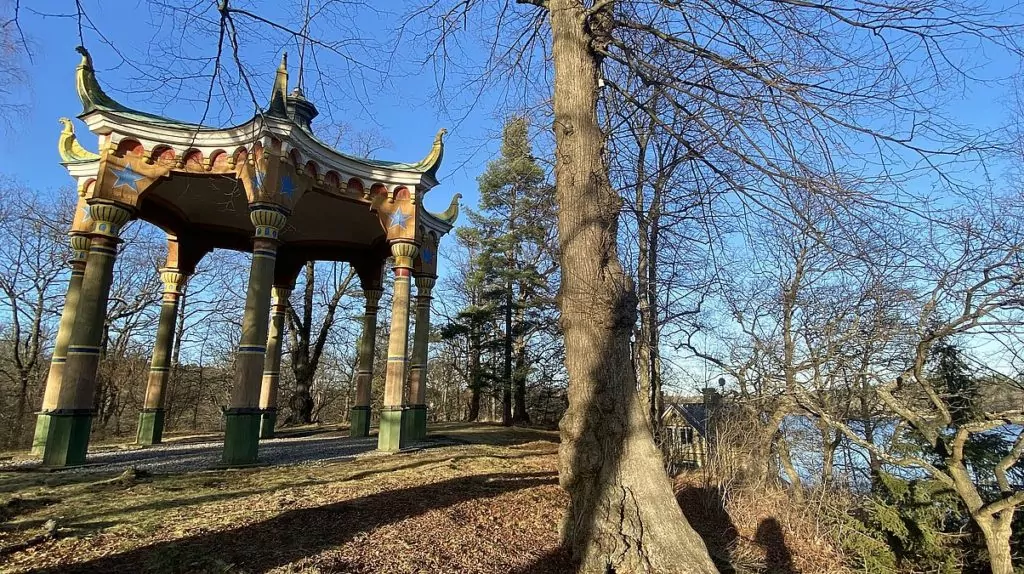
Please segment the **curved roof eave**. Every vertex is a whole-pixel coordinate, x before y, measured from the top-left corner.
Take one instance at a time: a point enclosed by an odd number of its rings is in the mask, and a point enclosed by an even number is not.
[[[258,117],[234,126],[219,128],[208,127],[192,124],[169,122],[154,122],[136,113],[106,109],[94,109],[77,116],[95,133],[102,134],[120,131],[128,135],[185,147],[227,147],[253,141],[254,137],[259,134]]]
[[[445,235],[453,229],[454,224],[445,221],[424,208],[420,213],[423,218],[422,222],[427,228],[437,232],[440,235]]]
[[[308,131],[289,121],[272,117],[266,117],[270,131],[289,141],[299,149],[310,159],[318,162],[324,169],[333,169],[348,174],[375,179],[393,179],[398,183],[417,186],[422,193],[439,184],[434,174],[416,168],[417,164],[411,164],[363,158],[343,153],[324,142]]]
[[[84,109],[78,117],[88,125],[91,131],[99,134],[110,133],[121,127],[130,136],[185,147],[202,147],[225,148],[250,144],[264,135],[265,131],[284,139],[323,165],[324,170],[333,170],[371,179],[393,179],[397,183],[418,186],[423,193],[438,184],[436,174],[443,157],[445,129],[439,131],[427,156],[415,163],[403,163],[354,157],[334,149],[281,113],[259,113],[251,119],[234,127],[215,128],[173,119],[132,109],[119,103],[105,93],[97,80],[90,53],[81,45],[76,50],[82,54],[82,60],[76,70],[76,88]],[[287,60],[283,58],[275,81],[274,98],[284,98],[283,102],[271,101],[279,108],[286,104]]]
[[[450,205],[443,213],[438,214],[430,212],[421,204],[420,211],[427,226],[433,230],[439,232],[441,236],[449,233],[453,228],[458,217],[459,211],[459,202],[462,196],[461,193],[456,193],[452,198]]]

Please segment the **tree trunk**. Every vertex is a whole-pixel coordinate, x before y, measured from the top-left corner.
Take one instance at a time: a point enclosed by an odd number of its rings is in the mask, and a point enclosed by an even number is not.
[[[502,401],[503,405],[502,422],[503,426],[511,426],[513,422],[512,396],[513,384],[513,314],[514,296],[511,279],[506,281],[504,318],[505,328],[503,346],[503,362]]]
[[[471,396],[468,419],[469,423],[479,421],[482,393],[481,354],[481,342],[479,333],[475,327],[470,336],[470,362],[469,373]]]
[[[28,409],[28,392],[31,374],[28,372],[21,372],[19,375],[19,386],[16,407],[16,429],[20,431],[22,421]]]
[[[661,439],[661,417],[664,410],[662,384],[662,366],[660,352],[660,326],[658,322],[658,295],[660,288],[658,277],[658,255],[660,235],[661,189],[660,183],[655,188],[649,215],[650,225],[650,234],[647,275],[647,288],[644,295],[647,300],[648,343],[650,360],[650,385],[649,414],[655,437]]]
[[[312,332],[313,309],[315,290],[315,262],[311,261],[305,265],[305,283],[303,293],[303,306],[301,319],[289,305],[290,330],[292,345],[292,368],[295,379],[295,390],[289,399],[290,413],[284,424],[312,424],[314,403],[311,393],[311,389],[319,357],[317,352],[313,349]]]
[[[571,499],[563,524],[563,543],[571,550],[583,573],[716,573],[702,540],[690,527],[680,510],[647,425],[648,417],[637,400],[636,375],[631,359],[630,336],[635,321],[637,300],[617,254],[617,217],[622,202],[611,186],[603,156],[605,140],[597,119],[599,61],[592,44],[604,41],[611,3],[589,15],[580,0],[549,0],[549,10],[553,37],[552,54],[555,72],[553,128],[556,140],[556,176],[562,280],[560,292],[562,326],[564,331],[569,407],[561,422],[560,481]]]
[[[1010,541],[1012,533],[1012,512],[1010,516],[997,518],[991,517],[975,517],[975,520],[983,534],[990,561],[991,574],[1013,574],[1014,571]]]
[[[639,394],[642,408],[649,413],[653,411],[653,396],[652,381],[653,361],[650,344],[650,330],[654,327],[650,322],[648,273],[650,252],[649,245],[649,228],[645,205],[646,157],[648,138],[645,131],[638,137],[633,210],[637,231],[637,290],[639,294],[638,308],[640,321],[635,338],[635,352]],[[657,438],[655,417],[650,417],[651,432]]]
[[[822,487],[828,488],[833,482],[835,459],[836,452],[841,444],[841,434],[833,431],[825,421],[818,419],[818,425],[821,435],[821,439],[823,455],[821,483]]]
[[[776,435],[776,447],[778,459],[781,466],[790,485],[792,496],[796,502],[801,503],[804,501],[804,493],[801,479],[792,461],[792,457],[788,443],[783,432],[780,430]]]
[[[521,300],[516,312],[516,323],[519,327],[516,334],[513,352],[516,361],[513,370],[514,403],[513,418],[513,424],[530,424],[530,418],[526,406],[527,360],[526,342],[523,327],[525,320],[524,304]]]
[[[471,392],[472,392],[467,419],[470,422],[475,422],[479,420],[479,417],[481,398],[480,388],[473,388]]]
[[[636,220],[638,239],[637,268],[640,326],[636,339],[637,368],[642,405],[649,418],[651,429],[656,440],[660,445],[660,423],[663,410],[659,346],[660,342],[657,303],[658,288],[657,265],[661,193],[661,176],[654,182],[650,206],[645,208],[646,152],[649,137],[645,135],[638,139],[637,177],[633,209]]]
[[[514,402],[513,423],[518,424],[529,424],[531,420],[526,407],[526,385],[527,379],[526,372],[526,355],[525,342],[521,341],[517,343],[516,360],[514,371]]]
[[[314,404],[311,393],[311,387],[309,382],[297,382],[295,392],[290,400],[289,406],[292,412],[292,420],[286,422],[292,424],[311,424]]]

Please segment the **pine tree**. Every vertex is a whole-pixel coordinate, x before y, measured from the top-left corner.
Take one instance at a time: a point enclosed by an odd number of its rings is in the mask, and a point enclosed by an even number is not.
[[[503,424],[528,423],[526,392],[530,369],[528,339],[551,315],[554,307],[552,281],[556,271],[553,238],[555,215],[555,198],[544,172],[533,156],[526,118],[514,117],[505,123],[500,157],[489,163],[486,170],[478,179],[480,196],[478,212],[470,211],[469,218],[479,241],[480,251],[472,262],[481,275],[482,308],[490,312],[497,327],[498,379],[502,387]]]
[[[441,337],[446,340],[460,339],[464,345],[466,356],[466,376],[471,394],[467,420],[471,422],[479,420],[482,395],[490,389],[494,377],[484,357],[493,340],[494,308],[483,300],[482,289],[485,280],[484,269],[478,264],[480,251],[481,238],[479,230],[475,228],[461,228],[456,231],[456,238],[461,247],[467,251],[468,268],[464,270],[459,287],[463,293],[466,303],[453,320],[441,328]]]

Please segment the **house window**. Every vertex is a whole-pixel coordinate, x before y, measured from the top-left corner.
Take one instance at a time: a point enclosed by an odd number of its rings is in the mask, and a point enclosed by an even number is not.
[[[667,428],[669,442],[676,445],[684,445],[693,443],[694,437],[693,428],[686,426],[672,426]]]
[[[683,444],[691,444],[693,441],[693,429],[689,427],[686,427],[678,429],[681,433],[680,442]]]

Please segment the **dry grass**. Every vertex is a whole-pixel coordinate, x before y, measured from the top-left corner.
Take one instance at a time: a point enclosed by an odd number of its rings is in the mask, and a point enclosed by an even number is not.
[[[4,523],[0,535],[0,572],[301,572],[318,573],[409,572],[524,573],[565,572],[569,566],[558,548],[557,526],[566,500],[556,481],[556,434],[538,431],[475,426],[449,426],[443,433],[465,443],[398,455],[367,455],[354,461],[318,466],[293,466],[166,475],[54,474],[0,473],[0,493]]]
[[[449,425],[438,431],[451,445],[395,455],[368,454],[353,461],[313,466],[284,466],[165,475],[90,473],[0,473],[0,572],[72,573],[76,572],[233,573],[265,572],[314,573],[491,573],[540,574],[572,571],[566,556],[559,551],[557,530],[567,499],[556,483],[557,433],[482,425]],[[677,482],[678,499],[691,523],[704,538],[723,572],[813,573],[846,571],[829,531],[814,519],[820,514],[812,504],[794,505],[786,493],[776,488],[715,488],[704,472],[680,476]]]
[[[844,565],[845,559],[835,538],[835,530],[820,518],[824,515],[819,506],[830,502],[822,498],[796,504],[787,492],[776,486],[760,485],[756,488],[718,487],[703,473],[698,471],[679,475],[676,480],[677,498],[689,521],[702,536],[722,572],[787,574],[806,573],[849,573]]]

